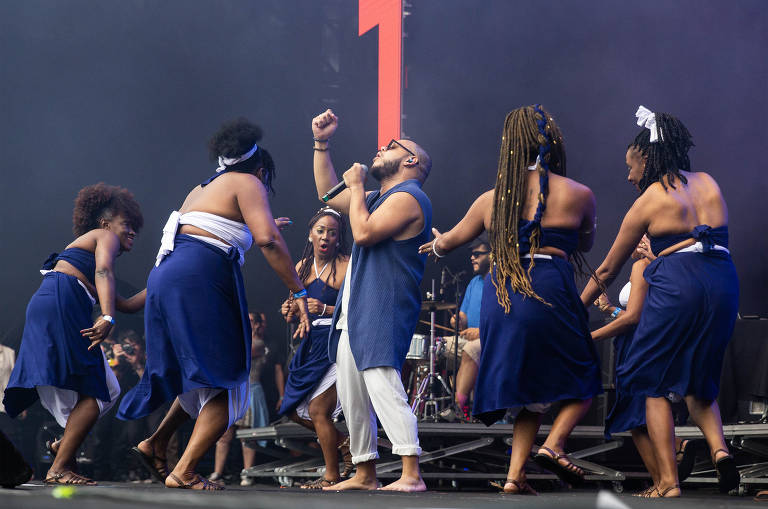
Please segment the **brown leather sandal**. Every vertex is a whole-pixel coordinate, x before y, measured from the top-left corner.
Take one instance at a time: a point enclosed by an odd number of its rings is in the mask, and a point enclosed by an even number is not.
[[[95,486],[99,484],[91,479],[80,475],[72,471],[68,471],[58,472],[48,476],[44,479],[44,484],[49,485],[67,485],[90,486]]]
[[[527,480],[520,480],[508,478],[503,484],[499,482],[491,481],[488,483],[493,487],[499,489],[502,493],[524,495],[532,495],[537,496],[538,494],[527,482]],[[516,491],[505,489],[507,483],[516,486]]]
[[[318,490],[328,487],[332,486],[338,483],[340,481],[332,481],[322,477],[305,483],[300,486],[301,489]]]
[[[221,485],[210,481],[202,476],[197,474],[193,481],[186,483],[171,472],[168,476],[180,485],[175,488],[182,489],[197,489],[192,487],[202,483],[202,488],[199,490],[206,491],[220,491],[226,489]]]
[[[653,491],[656,490],[655,486],[650,486],[647,488],[639,492],[632,494],[632,496],[637,497],[644,498],[648,498]]]
[[[649,492],[647,496],[642,498],[680,498],[680,494],[675,497],[670,496],[670,497],[667,496],[670,491],[676,489],[680,488],[680,484],[676,484],[668,487],[660,492],[657,487],[653,489],[653,490]],[[654,493],[656,494],[654,497]]]
[[[537,453],[533,459],[540,466],[548,470],[558,476],[561,480],[570,485],[575,486],[579,485],[584,481],[585,471],[573,463],[566,453],[557,453],[551,449],[545,446],[540,447],[549,453]],[[565,459],[568,464],[560,464],[559,459]]]

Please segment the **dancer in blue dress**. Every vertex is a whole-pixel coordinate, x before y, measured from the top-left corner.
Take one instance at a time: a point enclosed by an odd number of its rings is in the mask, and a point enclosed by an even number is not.
[[[256,143],[261,139],[261,130],[243,118],[223,124],[209,144],[212,158],[218,158],[219,166],[216,173],[190,192],[178,212],[174,211],[163,230],[163,237],[156,263],[148,279],[145,318],[147,353],[146,368],[141,380],[121,401],[118,418],[131,419],[146,416],[166,401],[173,400],[171,409],[153,435],[132,450],[157,478],[164,480],[166,487],[215,490],[224,488],[195,473],[195,469],[202,456],[247,409],[251,343],[251,330],[241,271],[245,251],[254,243],[259,246],[267,261],[293,294],[300,319],[296,334],[303,337],[309,329],[304,288],[295,271],[286,246],[271,214],[267,193],[274,173],[274,165],[268,153]],[[168,474],[164,456],[168,441],[179,425],[191,417],[197,419],[187,447],[173,471]]]
[[[738,307],[738,278],[728,250],[728,217],[726,203],[715,180],[707,173],[690,171],[689,149],[693,146],[690,134],[680,120],[668,114],[652,112],[641,106],[636,114],[639,125],[644,127],[627,150],[626,157],[630,181],[639,187],[641,194],[627,213],[612,247],[596,272],[599,282],[610,284],[645,233],[649,234],[652,252],[658,257],[643,272],[649,287],[642,314],[624,362],[617,372],[618,390],[627,395],[645,397],[647,426],[659,470],[659,482],[649,497],[675,497],[681,494],[675,460],[674,424],[670,402],[684,398],[691,418],[702,431],[710,448],[722,491],[728,491],[738,486],[739,474],[724,441],[719,409],[716,402],[723,355],[732,333]],[[583,304],[591,304],[601,291],[593,280],[582,293]]]
[[[328,338],[339,289],[344,279],[349,261],[349,248],[346,238],[346,227],[341,215],[331,207],[323,207],[309,221],[309,236],[302,258],[296,266],[297,271],[308,292],[308,306],[312,327],[309,337],[301,343],[291,361],[283,399],[279,413],[316,432],[325,462],[325,474],[319,478],[301,485],[303,489],[319,489],[333,485],[349,475],[353,468],[346,435],[339,432],[332,421],[341,411],[336,389],[336,365],[328,357]],[[289,301],[284,301],[281,311],[287,320],[294,316],[295,310]],[[345,472],[339,473],[338,448],[342,449],[345,461]]]
[[[564,452],[565,442],[573,428],[589,408],[592,397],[601,392],[599,361],[589,333],[585,307],[580,304],[574,281],[573,259],[581,267],[580,253],[591,248],[594,236],[595,214],[594,196],[589,188],[565,177],[566,163],[562,137],[555,121],[541,106],[521,107],[508,114],[504,125],[496,186],[474,202],[463,219],[451,230],[442,235],[434,229],[435,241],[421,246],[421,252],[440,257],[474,238],[484,230],[489,232],[493,260],[491,272],[485,280],[481,309],[480,335],[482,348],[473,414],[489,425],[501,418],[510,407],[517,411],[509,471],[503,490],[509,493],[536,493],[526,481],[525,468],[542,416],[552,402],[561,401],[562,406],[549,435],[536,456],[536,461],[573,485],[583,479],[584,472],[570,461]]]
[[[43,282],[28,304],[24,330],[18,358],[5,393],[4,404],[8,415],[15,417],[38,399],[64,429],[63,437],[50,446],[54,459],[45,477],[45,483],[60,484],[95,485],[95,481],[76,474],[75,453],[97,420],[113,405],[120,393],[120,387],[99,345],[113,328],[115,310],[134,313],[143,307],[146,292],[142,291],[127,300],[115,294],[114,262],[116,257],[132,248],[134,237],[144,223],[139,206],[130,192],[125,189],[100,183],[82,189],[76,198],[73,218],[75,239],[61,254],[53,253],[43,265]],[[93,322],[92,315],[96,295],[102,315]]]

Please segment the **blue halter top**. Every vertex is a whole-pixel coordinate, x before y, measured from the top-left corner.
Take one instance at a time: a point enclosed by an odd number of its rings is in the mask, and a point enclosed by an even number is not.
[[[578,248],[579,234],[577,230],[561,228],[549,228],[541,227],[540,247],[553,247],[562,250],[569,256]],[[530,236],[534,229],[537,223],[536,221],[520,221],[518,238],[519,250],[521,256],[530,252]]]
[[[60,253],[52,253],[44,263],[41,269],[46,270],[52,270],[55,266],[57,261],[63,260],[71,264],[85,276],[91,284],[94,284],[95,272],[95,256],[92,252],[79,248],[69,248]]]
[[[719,245],[726,248],[728,247],[728,225],[712,228],[706,224],[696,226],[691,232],[657,237],[649,236],[652,252],[657,256],[664,250],[685,240],[692,238],[702,243],[704,252],[711,250],[714,245]]]

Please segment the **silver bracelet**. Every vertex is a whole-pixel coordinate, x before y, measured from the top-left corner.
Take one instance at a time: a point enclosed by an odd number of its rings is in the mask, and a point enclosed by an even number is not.
[[[324,304],[323,310],[322,311],[320,315],[320,316],[324,316],[327,308],[327,304]]]
[[[442,258],[446,255],[441,255],[437,252],[436,247],[436,242],[437,238],[435,238],[432,243],[432,251],[434,255],[438,258]]]

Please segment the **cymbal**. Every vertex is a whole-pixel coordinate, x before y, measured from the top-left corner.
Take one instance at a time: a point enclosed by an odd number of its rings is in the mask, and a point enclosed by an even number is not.
[[[454,309],[456,308],[456,304],[447,302],[435,301],[422,301],[421,307],[421,311],[438,311]]]

